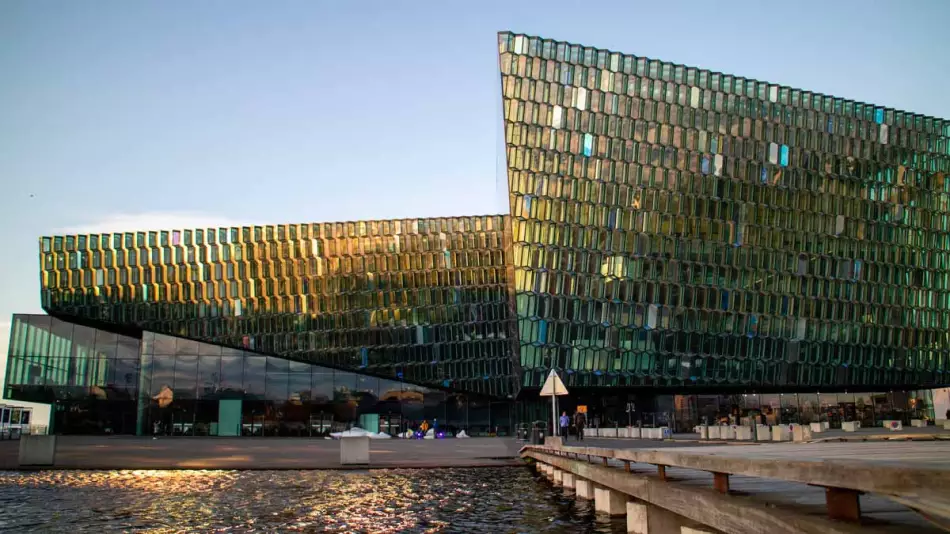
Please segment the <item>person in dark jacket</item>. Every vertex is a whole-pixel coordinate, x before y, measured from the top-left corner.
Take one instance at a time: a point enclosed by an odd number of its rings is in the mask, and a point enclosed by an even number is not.
[[[586,425],[586,416],[581,412],[576,412],[574,416],[574,424],[577,434],[577,440],[583,440],[584,433],[584,429]]]

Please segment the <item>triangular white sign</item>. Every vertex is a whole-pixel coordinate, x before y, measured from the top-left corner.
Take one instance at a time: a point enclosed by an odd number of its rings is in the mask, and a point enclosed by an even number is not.
[[[540,396],[561,396],[568,395],[567,389],[557,374],[555,370],[552,369],[549,374],[544,384],[540,393]]]

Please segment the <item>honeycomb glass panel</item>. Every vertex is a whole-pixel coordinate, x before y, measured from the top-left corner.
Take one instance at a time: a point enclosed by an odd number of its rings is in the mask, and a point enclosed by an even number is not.
[[[194,352],[174,346],[190,339],[311,364],[320,364],[425,385],[509,398],[517,393],[517,341],[510,281],[510,220],[506,215],[253,227],[240,232],[231,228],[170,230],[118,235],[106,255],[106,269],[86,258],[91,252],[75,250],[77,243],[88,244],[88,236],[58,236],[40,240],[44,308],[53,315],[115,327],[138,328],[172,336],[156,338],[154,354],[162,357]],[[175,369],[193,365],[190,359],[172,360],[158,359],[150,384],[188,392],[192,397],[200,393],[202,385],[182,381],[181,389],[174,386]],[[284,380],[259,384],[255,376],[243,378],[263,398],[289,396]],[[454,366],[461,374],[449,369],[450,360],[460,353],[482,362],[476,366]],[[68,353],[55,361],[71,362]],[[71,323],[64,322],[58,328],[71,328]],[[68,374],[65,381],[80,379]]]
[[[551,366],[567,370],[567,386],[846,388],[861,385],[865,369],[878,368],[881,386],[946,385],[949,339],[946,335],[947,228],[946,223],[946,131],[925,126],[939,120],[753,80],[627,56],[614,66],[615,52],[558,43],[560,77],[530,69],[529,48],[513,45],[533,38],[505,32],[499,35],[502,86],[518,333],[525,386],[538,387]],[[539,92],[524,89],[539,86],[564,97],[549,114],[528,112],[543,102]],[[571,327],[551,329],[566,318]],[[626,304],[638,312],[616,312]]]

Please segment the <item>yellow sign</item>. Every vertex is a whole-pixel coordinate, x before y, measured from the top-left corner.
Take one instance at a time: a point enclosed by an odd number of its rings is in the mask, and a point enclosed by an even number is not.
[[[577,412],[586,414],[588,410],[586,405],[581,405],[577,406]]]

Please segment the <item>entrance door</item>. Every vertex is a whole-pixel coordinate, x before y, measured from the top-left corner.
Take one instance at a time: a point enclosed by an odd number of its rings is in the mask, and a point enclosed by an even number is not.
[[[242,399],[220,399],[218,405],[218,436],[241,436],[242,409]]]
[[[402,424],[403,422],[400,414],[391,414],[379,415],[379,430],[387,433],[391,435],[395,435],[401,432]]]

